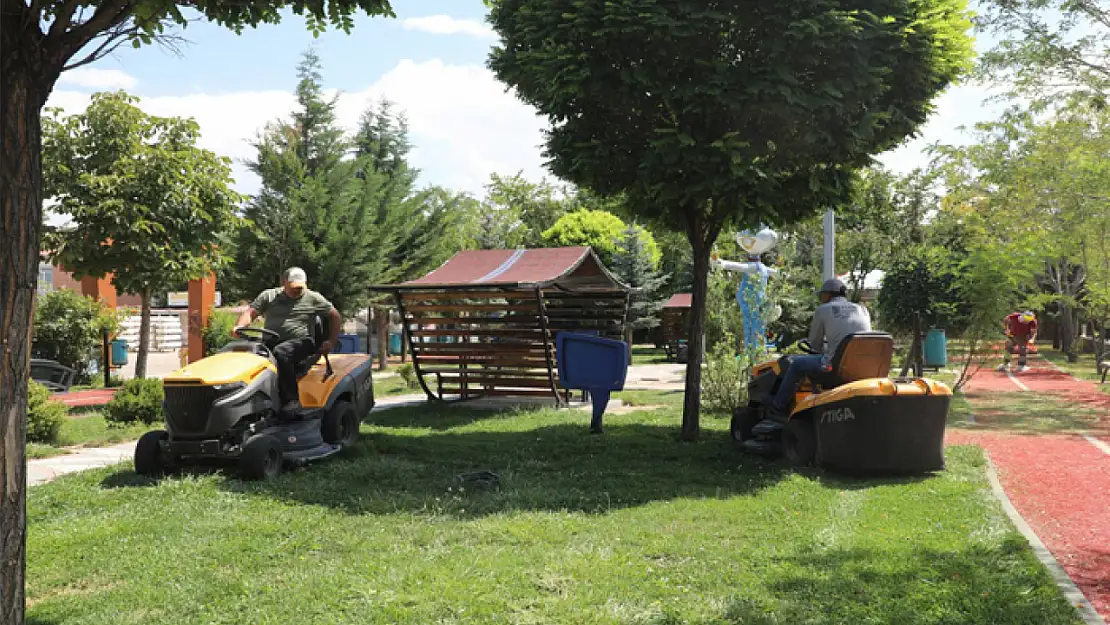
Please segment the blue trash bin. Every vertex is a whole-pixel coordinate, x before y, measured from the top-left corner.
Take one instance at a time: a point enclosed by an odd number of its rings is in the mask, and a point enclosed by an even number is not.
[[[585,390],[590,393],[593,406],[593,412],[590,429],[599,434],[602,430],[602,418],[612,392],[623,390],[631,357],[628,344],[623,341],[605,338],[593,334],[562,332],[556,336],[556,357],[560,383],[564,388]]]
[[[924,367],[937,368],[945,367],[947,362],[946,357],[946,335],[944,329],[931,329],[926,334],[923,351],[924,361]]]
[[[390,334],[388,344],[389,354],[393,354],[396,355],[401,353],[402,342],[401,342],[402,338],[400,334]]]
[[[340,334],[338,338],[338,345],[336,345],[334,352],[344,354],[357,353],[359,352],[360,342],[358,334]]]
[[[116,339],[111,341],[111,353],[110,358],[112,367],[119,367],[128,364],[128,345],[126,341],[122,339]]]

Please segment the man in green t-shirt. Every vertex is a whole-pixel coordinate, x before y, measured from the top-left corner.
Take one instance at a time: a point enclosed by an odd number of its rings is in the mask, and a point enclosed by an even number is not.
[[[264,328],[276,332],[279,338],[267,342],[277,362],[279,382],[279,397],[283,412],[290,413],[300,408],[299,397],[295,368],[296,364],[317,351],[321,354],[328,354],[337,342],[342,320],[340,314],[329,301],[317,292],[307,289],[307,279],[305,271],[298,267],[291,267],[283,273],[281,287],[266,290],[259,294],[239,318],[235,329],[247,326],[261,314],[265,319]],[[313,328],[316,315],[328,315],[330,319],[330,337],[317,349],[313,337]]]

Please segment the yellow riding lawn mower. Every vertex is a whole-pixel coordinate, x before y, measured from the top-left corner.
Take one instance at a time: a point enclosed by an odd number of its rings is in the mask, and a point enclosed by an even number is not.
[[[140,474],[158,476],[189,464],[214,463],[236,463],[242,478],[265,479],[279,475],[284,465],[303,465],[335,454],[357,443],[360,424],[374,405],[370,355],[362,354],[312,355],[296,365],[301,409],[293,414],[280,413],[277,364],[267,342],[277,341],[277,333],[260,328],[250,327],[236,330],[237,339],[216,353],[180,369],[163,378],[166,429],[148,432],[138,441],[134,456],[135,471]],[[317,316],[313,338],[318,348],[328,334],[327,320]]]
[[[784,420],[772,418],[768,411],[791,357],[787,356],[752,367],[748,406],[737,410],[732,418],[731,435],[745,452],[772,457],[783,455],[793,466],[818,465],[848,473],[889,474],[923,473],[944,470],[944,435],[952,393],[946,384],[926,378],[889,378],[894,339],[886,333],[868,332],[849,335],[837,346],[828,371],[804,378]],[[798,344],[803,351],[816,354],[805,339]]]

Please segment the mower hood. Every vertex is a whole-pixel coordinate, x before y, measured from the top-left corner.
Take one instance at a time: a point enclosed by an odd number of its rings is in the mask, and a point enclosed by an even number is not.
[[[184,384],[217,385],[239,382],[248,383],[267,368],[276,372],[276,368],[267,358],[254,354],[242,352],[225,352],[215,354],[188,365],[164,377],[162,381],[166,384]]]

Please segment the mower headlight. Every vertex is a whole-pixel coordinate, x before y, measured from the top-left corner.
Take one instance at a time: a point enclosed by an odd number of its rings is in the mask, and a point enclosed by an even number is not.
[[[242,382],[234,382],[234,383],[215,385],[213,388],[218,396],[227,396],[245,388],[246,384]]]

